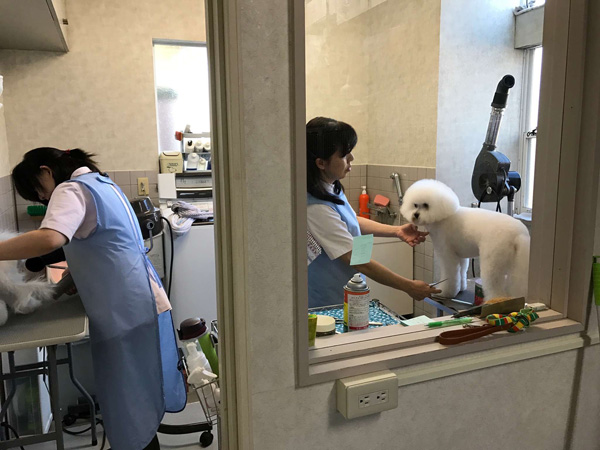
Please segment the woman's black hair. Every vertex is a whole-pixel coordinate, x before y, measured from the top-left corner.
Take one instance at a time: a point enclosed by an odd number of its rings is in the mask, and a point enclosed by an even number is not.
[[[50,168],[56,185],[57,185],[69,179],[75,170],[81,167],[87,167],[93,172],[97,172],[103,174],[97,166],[93,158],[95,155],[78,148],[64,151],[59,149],[48,147],[43,147],[31,150],[25,154],[22,161],[14,167],[11,176],[16,190],[21,197],[29,201],[47,203],[39,198],[38,192],[42,187],[38,178],[41,172],[40,166],[46,166]]]
[[[353,150],[356,145],[358,138],[356,132],[353,127],[344,122],[324,117],[317,117],[310,120],[306,125],[307,155],[307,192],[319,199],[329,201],[338,204],[343,204],[343,201],[331,194],[325,189],[321,175],[321,171],[316,164],[316,159],[320,158],[324,160],[328,160],[339,150],[342,158]],[[339,194],[344,188],[338,179],[333,182],[335,195]]]

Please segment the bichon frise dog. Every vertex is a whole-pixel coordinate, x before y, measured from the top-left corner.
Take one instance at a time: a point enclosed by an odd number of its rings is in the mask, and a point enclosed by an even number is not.
[[[526,296],[528,271],[530,238],[527,228],[518,220],[504,214],[483,209],[461,207],[457,196],[448,186],[436,180],[425,179],[416,182],[406,190],[400,212],[412,224],[425,226],[429,232],[433,242],[436,257],[441,263],[441,280],[448,279],[437,287],[442,290],[441,296],[451,298],[467,288],[467,273],[469,258],[480,256],[482,286],[486,300],[498,297],[511,297]]]
[[[39,307],[45,301],[53,299],[55,292],[54,286],[43,280],[35,280],[27,281],[27,274],[22,261],[0,261],[0,325],[4,325],[8,318],[9,309],[13,312],[19,314],[29,314]],[[18,234],[12,232],[0,231],[0,242],[16,236]]]

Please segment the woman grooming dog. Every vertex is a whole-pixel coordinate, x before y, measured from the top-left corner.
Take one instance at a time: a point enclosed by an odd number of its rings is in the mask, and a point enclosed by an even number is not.
[[[185,406],[186,396],[182,375],[177,368],[178,356],[169,303],[159,278],[147,257],[136,217],[127,199],[118,187],[98,169],[91,155],[80,149],[62,151],[54,148],[39,148],[27,152],[11,174],[17,192],[25,199],[47,204],[47,211],[39,229],[0,243],[0,260],[24,259],[44,255],[63,246],[69,268],[89,319],[91,347],[95,374],[96,391],[107,436],[113,450],[160,449],[156,433],[165,411],[178,412]]]
[[[329,118],[317,117],[308,122],[306,129],[307,135],[307,208],[308,230],[324,250],[308,267],[309,308],[339,304],[344,286],[357,271],[378,282],[405,292],[417,301],[441,291],[431,287],[423,281],[407,279],[393,272],[375,260],[354,266],[350,265],[352,251],[353,237],[365,234],[372,234],[378,237],[396,237],[412,247],[423,242],[428,233],[418,231],[416,225],[390,226],[357,216],[346,199],[340,181],[350,172],[353,159],[352,151],[356,145],[358,139],[355,131],[349,124]]]

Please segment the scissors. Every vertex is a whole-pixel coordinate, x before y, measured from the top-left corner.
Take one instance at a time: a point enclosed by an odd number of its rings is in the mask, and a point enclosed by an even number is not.
[[[441,280],[437,282],[431,283],[428,285],[431,287],[433,287],[445,281],[447,281],[447,277],[446,279]]]

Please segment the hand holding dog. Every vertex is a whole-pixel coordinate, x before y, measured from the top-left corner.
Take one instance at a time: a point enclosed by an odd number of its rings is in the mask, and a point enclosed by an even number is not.
[[[419,231],[417,226],[409,223],[401,226],[397,227],[396,235],[398,238],[412,247],[414,247],[419,244],[425,241],[426,237],[429,233],[427,232]]]

